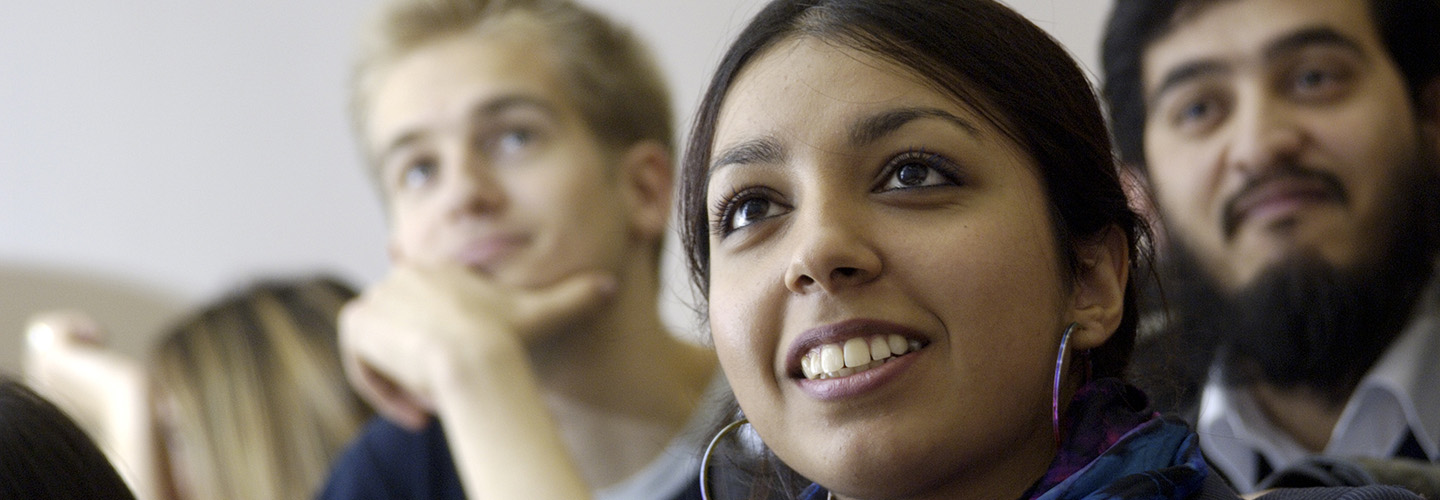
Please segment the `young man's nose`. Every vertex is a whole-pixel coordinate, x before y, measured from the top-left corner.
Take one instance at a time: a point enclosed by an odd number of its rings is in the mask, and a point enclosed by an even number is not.
[[[832,293],[871,281],[881,273],[882,261],[864,227],[863,217],[836,210],[819,209],[798,218],[790,231],[795,243],[785,277],[786,286],[794,293],[803,294],[821,291]]]
[[[503,185],[493,168],[475,154],[469,152],[465,152],[451,157],[452,167],[446,170],[450,177],[446,185],[446,201],[450,209],[457,214],[487,213],[497,211],[509,202]]]

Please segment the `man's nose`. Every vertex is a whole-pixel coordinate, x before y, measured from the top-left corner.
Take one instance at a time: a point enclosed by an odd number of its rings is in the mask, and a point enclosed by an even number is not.
[[[480,156],[465,148],[452,156],[453,168],[447,169],[451,177],[447,183],[446,198],[451,210],[457,214],[467,214],[490,213],[501,210],[509,202],[502,182],[494,168]]]
[[[1241,99],[1237,105],[1233,119],[1230,146],[1227,152],[1227,163],[1231,169],[1248,177],[1260,176],[1273,169],[1293,162],[1298,158],[1305,141],[1304,130],[1295,115],[1295,110],[1282,99],[1258,91]]]

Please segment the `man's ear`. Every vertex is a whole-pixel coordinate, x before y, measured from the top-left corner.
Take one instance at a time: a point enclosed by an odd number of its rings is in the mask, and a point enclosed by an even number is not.
[[[1119,326],[1124,315],[1125,295],[1129,279],[1131,255],[1127,235],[1118,227],[1112,226],[1092,240],[1079,243],[1076,249],[1080,267],[1074,282],[1071,311],[1075,322],[1080,326],[1072,335],[1071,343],[1079,350],[1092,349],[1105,343]]]
[[[637,143],[628,148],[621,157],[619,166],[620,186],[631,222],[631,230],[638,239],[656,241],[664,237],[671,211],[674,171],[671,155],[668,148],[654,141],[646,140]]]

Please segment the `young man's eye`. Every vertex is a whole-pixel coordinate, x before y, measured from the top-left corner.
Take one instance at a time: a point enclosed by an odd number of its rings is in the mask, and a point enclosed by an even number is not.
[[[401,172],[399,181],[403,189],[411,190],[421,188],[429,184],[434,178],[438,172],[438,167],[434,161],[429,159],[419,159],[407,164]]]
[[[879,191],[886,191],[959,184],[955,176],[953,167],[943,158],[937,155],[922,152],[914,151],[902,155],[893,160],[888,168],[884,182],[880,187]]]
[[[535,137],[535,133],[529,129],[521,128],[515,128],[507,131],[498,137],[497,144],[498,149],[501,154],[515,153],[522,150],[534,142]]]

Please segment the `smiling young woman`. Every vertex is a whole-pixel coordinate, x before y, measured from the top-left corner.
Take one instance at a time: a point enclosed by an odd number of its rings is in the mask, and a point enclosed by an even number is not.
[[[1147,230],[1127,204],[1095,97],[1085,77],[1058,44],[1023,18],[993,1],[778,1],[766,6],[727,52],[703,100],[684,164],[682,218],[693,278],[706,296],[714,346],[743,415],[782,469],[816,482],[800,493],[802,498],[1178,498],[1229,493],[1204,462],[1186,425],[1148,410],[1145,396],[1121,380],[1135,336],[1134,276]]]

